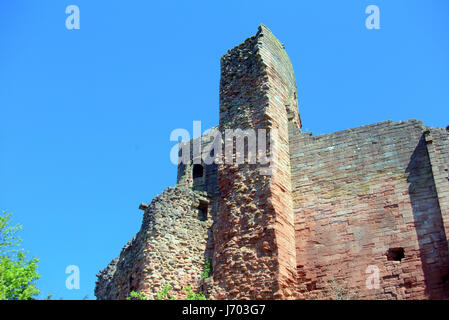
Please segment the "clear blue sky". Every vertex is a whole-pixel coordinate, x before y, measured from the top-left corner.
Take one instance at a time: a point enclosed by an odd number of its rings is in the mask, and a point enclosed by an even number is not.
[[[202,120],[203,130],[218,124],[219,59],[229,49],[256,33],[259,23],[267,25],[286,47],[297,77],[300,111],[304,128],[315,133],[326,133],[390,119],[395,121],[416,118],[431,126],[444,127],[449,124],[449,1],[378,0],[278,1],[83,1],[0,1],[0,208],[14,212],[14,222],[23,224],[24,247],[40,259],[39,271],[43,277],[37,282],[44,295],[54,292],[54,299],[80,299],[87,295],[92,299],[96,273],[110,262],[139,229],[143,212],[137,209],[140,202],[150,202],[153,197],[176,182],[176,168],[170,161],[170,132],[177,128],[192,129],[192,120]],[[380,7],[380,30],[368,30],[365,26],[365,7],[374,3]],[[67,30],[65,7],[74,3],[80,7],[81,30]],[[78,265],[81,272],[81,290],[67,290],[65,268],[69,265]]]

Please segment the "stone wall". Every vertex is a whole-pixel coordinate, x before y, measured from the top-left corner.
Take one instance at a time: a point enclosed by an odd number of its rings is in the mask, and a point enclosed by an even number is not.
[[[220,192],[218,185],[218,166],[215,160],[215,154],[214,143],[217,141],[221,144],[222,141],[215,140],[218,129],[212,128],[200,137],[179,145],[179,155],[183,160],[183,151],[189,156],[178,164],[177,173],[177,186],[187,187],[187,188],[198,191],[203,191],[210,202],[208,210],[209,217],[212,221],[212,225],[209,231],[210,233],[207,243],[206,258],[212,258],[214,250],[214,239],[212,235],[212,230],[215,225],[215,221],[219,206]],[[194,177],[194,166],[199,166],[202,171],[202,175]],[[202,160],[206,158],[206,163]],[[188,144],[188,148],[184,147]]]
[[[283,46],[263,24],[256,34],[225,54],[221,60],[220,101],[220,123],[211,133],[219,132],[226,139],[216,144],[209,134],[188,142],[189,147],[183,154],[188,160],[179,164],[176,188],[168,188],[149,205],[140,205],[145,210],[141,229],[110,264],[99,273],[95,293],[98,299],[125,299],[131,291],[139,291],[151,298],[168,283],[172,286],[177,297],[183,296],[182,288],[189,285],[215,299],[331,299],[342,298],[367,299],[449,299],[449,133],[443,129],[427,127],[415,120],[396,122],[388,121],[318,136],[302,133],[293,68]],[[268,164],[261,164],[259,153],[257,163],[235,164],[238,153],[234,145],[232,152],[234,163],[204,162],[199,155],[210,154],[212,146],[220,146],[222,150],[214,149],[214,154],[221,153],[225,144],[235,138],[226,136],[226,131],[235,129],[265,129],[272,140],[267,146],[267,157],[277,156]],[[205,259],[213,257],[213,278],[199,280]],[[380,276],[379,288],[375,283],[365,281],[377,270]],[[203,143],[199,149],[194,149],[197,141]]]
[[[411,120],[406,122],[384,122],[315,137],[299,133],[291,136],[291,153],[295,218],[297,267],[299,290],[308,298],[334,298],[337,291],[346,291],[346,297],[378,299],[403,299],[448,298],[449,261],[447,240],[424,133],[427,129],[419,121]],[[380,272],[380,289],[366,289],[367,266],[376,266]],[[443,188],[447,191],[447,179]]]
[[[174,188],[168,188],[160,195],[154,198],[150,205],[145,209],[141,229],[136,235],[122,250],[119,257],[115,259],[103,270],[97,275],[98,279],[95,290],[96,299],[126,299],[131,291],[140,292],[153,300],[157,293],[168,283],[172,288],[172,292],[177,298],[184,297],[185,293],[182,289],[189,285],[196,291],[201,284],[200,277],[203,270],[209,229],[212,223],[210,216],[204,221],[203,216],[199,209],[204,204],[209,202],[204,192],[193,191],[188,188],[179,186]]]
[[[257,34],[223,56],[221,60],[220,103],[220,131],[226,134],[227,130],[266,129],[271,136],[273,130],[278,130],[278,139],[273,141],[278,157],[271,168],[263,167],[259,164],[235,164],[236,154],[235,146],[233,152],[234,164],[222,163],[218,169],[218,183],[221,195],[214,233],[214,283],[219,293],[215,298],[248,299],[296,298],[295,286],[296,276],[294,250],[295,245],[292,208],[288,139],[288,114],[287,105],[297,107],[295,78],[288,58],[281,44],[265,26],[260,26]],[[290,117],[295,120],[299,127],[299,117],[297,112],[291,111]],[[234,139],[226,135],[224,140]],[[267,175],[269,169],[276,168]]]
[[[211,215],[214,215],[218,209],[218,201],[220,194],[217,179],[218,171],[218,167],[214,160],[211,160],[206,163],[202,160],[205,159],[205,154],[209,154],[210,159],[214,159],[215,155],[214,144],[214,138],[217,133],[218,128],[212,128],[205,134],[197,139],[193,139],[179,146],[179,155],[182,160],[183,154],[183,150],[189,154],[187,159],[178,164],[177,171],[177,185],[200,191],[205,191],[211,199]],[[202,177],[193,178],[193,171],[195,164],[200,166],[203,171]],[[185,149],[186,144],[190,145]],[[195,148],[199,151],[194,152]]]
[[[425,132],[425,137],[428,151],[430,158],[435,185],[437,193],[446,235],[449,236],[449,127],[445,129],[441,128],[427,128]]]

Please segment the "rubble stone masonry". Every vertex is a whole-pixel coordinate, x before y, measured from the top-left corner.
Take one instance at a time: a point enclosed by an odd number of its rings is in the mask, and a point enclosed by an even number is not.
[[[215,247],[213,263],[214,269],[214,282],[222,291],[216,298],[283,299],[296,298],[295,283],[296,279],[295,256],[294,221],[292,207],[288,130],[287,103],[296,106],[296,85],[292,67],[282,45],[265,26],[261,26],[257,34],[223,56],[221,62],[220,101],[220,131],[224,132],[228,129],[265,129],[269,132],[277,130],[278,136],[274,146],[277,150],[276,168],[268,175],[264,175],[259,164],[221,164],[218,169],[218,179],[221,195],[216,228],[214,228],[214,239]]]
[[[205,254],[208,235],[208,231],[212,223],[211,219],[202,215],[201,204],[209,202],[204,193],[192,190],[182,186],[178,186],[174,188],[167,188],[161,195],[157,196],[145,210],[141,229],[136,235],[122,250],[119,257],[115,259],[102,271],[97,275],[98,279],[95,290],[95,294],[98,299],[126,299],[131,291],[140,292],[153,300],[159,292],[168,284],[172,288],[171,292],[176,298],[185,297],[186,293],[183,289],[190,285],[195,291],[201,284],[201,275],[205,261]]]
[[[215,129],[225,137],[224,144],[235,139],[224,134],[230,130],[265,129],[271,140],[267,147],[267,157],[275,156],[269,164],[259,162],[242,164],[221,162],[209,164],[200,162],[190,140],[190,162],[179,164],[177,186],[166,190],[148,205],[141,204],[144,214],[141,229],[122,251],[98,276],[95,293],[98,299],[126,299],[131,291],[138,291],[153,299],[165,284],[170,284],[176,297],[182,297],[186,285],[215,299],[449,299],[449,134],[447,129],[429,127],[416,120],[394,122],[388,121],[316,136],[303,132],[298,107],[296,81],[292,66],[283,45],[263,24],[256,34],[222,56],[219,101],[219,125]],[[200,278],[205,260],[212,259],[212,276],[206,280]],[[209,136],[202,136],[202,151],[209,151],[212,141]],[[235,147],[233,153],[234,160],[238,157]]]

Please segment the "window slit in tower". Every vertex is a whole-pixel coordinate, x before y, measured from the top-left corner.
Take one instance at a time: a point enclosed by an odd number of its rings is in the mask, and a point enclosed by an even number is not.
[[[203,166],[199,164],[195,164],[193,167],[193,179],[199,178],[203,177]]]
[[[200,199],[200,203],[198,209],[198,219],[201,221],[205,221],[207,220],[208,204],[206,201],[201,201]]]

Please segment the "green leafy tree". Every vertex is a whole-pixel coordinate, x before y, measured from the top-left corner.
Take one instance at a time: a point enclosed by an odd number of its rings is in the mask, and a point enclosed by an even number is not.
[[[11,226],[11,214],[4,211],[0,216],[0,300],[35,300],[40,291],[35,287],[35,281],[41,277],[36,270],[39,259],[35,258],[27,260],[25,251],[19,248],[21,240],[17,233],[22,229],[21,225]]]
[[[0,256],[9,256],[15,252],[14,248],[20,246],[21,238],[17,234],[23,227],[20,225],[11,226],[11,217],[12,213],[8,213],[4,211],[0,215]]]

